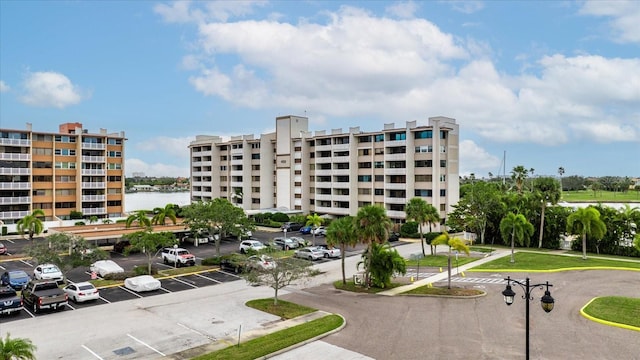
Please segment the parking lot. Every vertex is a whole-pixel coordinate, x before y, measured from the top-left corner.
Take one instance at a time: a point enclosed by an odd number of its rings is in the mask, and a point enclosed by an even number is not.
[[[161,288],[156,291],[138,293],[121,286],[116,286],[100,288],[100,298],[95,301],[80,303],[75,303],[71,301],[64,311],[70,311],[123,301],[156,296],[164,294],[206,287],[243,279],[237,274],[216,268],[192,274],[181,275],[167,278],[160,278]],[[32,260],[25,257],[19,258],[12,258],[19,254],[24,254],[30,242],[25,239],[3,240],[11,255],[0,259],[0,273],[9,270],[22,270],[32,276],[35,264]],[[130,270],[137,266],[146,266],[146,256],[142,254],[132,254],[127,256],[114,252],[110,252],[111,259],[126,270]],[[216,256],[215,243],[201,244],[197,246],[187,243],[179,244],[195,255],[198,265],[203,259]],[[91,280],[91,276],[88,267],[79,267],[71,270],[65,274],[67,281],[74,283]],[[45,310],[35,314],[28,309],[23,309],[19,314],[0,317],[0,322],[5,323],[22,319],[45,316],[56,311],[49,311]],[[239,241],[235,239],[223,239],[220,245],[220,254],[228,254],[238,252],[239,248]],[[280,232],[275,233],[271,232],[255,231],[253,238],[267,244],[275,237],[283,236]],[[161,262],[161,257],[156,257],[152,265],[161,270],[174,267]],[[290,236],[296,236],[312,242],[313,236],[306,234],[290,233]],[[358,247],[346,252],[346,256],[351,256],[362,253]],[[319,263],[334,261],[340,258],[324,258],[313,261]],[[325,244],[324,237],[316,237],[315,244]],[[42,237],[33,241],[43,241]]]

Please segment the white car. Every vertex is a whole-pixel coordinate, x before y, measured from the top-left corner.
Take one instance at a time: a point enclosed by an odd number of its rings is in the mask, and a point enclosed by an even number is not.
[[[316,260],[320,259],[324,257],[324,253],[316,248],[317,247],[304,247],[306,248],[299,249],[294,251],[294,256],[297,257],[306,259],[311,260]]]
[[[60,283],[64,281],[64,277],[60,269],[56,265],[52,264],[39,264],[34,270],[34,278],[38,280],[43,280],[41,279],[50,280],[54,280]]]
[[[337,258],[341,257],[341,250],[338,248],[329,248],[328,246],[324,245],[319,245],[318,244],[317,249],[323,252],[325,258]]]
[[[94,285],[89,282],[81,282],[67,285],[63,289],[66,294],[67,294],[68,298],[77,303],[82,302],[96,300],[100,297],[98,289]]]
[[[322,226],[319,227],[311,230],[311,234],[318,236],[325,236],[326,234],[326,228]]]
[[[311,243],[303,238],[293,236],[288,238],[291,239],[291,240],[298,243],[298,247],[302,247],[306,246],[311,245]]]
[[[266,270],[270,270],[275,268],[276,264],[273,259],[269,256],[265,255],[253,255],[248,258],[247,266],[251,269]]]
[[[137,292],[155,291],[161,288],[161,282],[152,276],[148,275],[141,275],[139,276],[133,277],[125,279],[124,284],[125,288]]]
[[[90,271],[99,275],[103,277],[109,274],[118,273],[123,273],[124,269],[118,265],[118,264],[111,260],[100,260],[90,265]]]
[[[245,240],[240,242],[239,249],[240,253],[244,254],[248,251],[250,250],[259,251],[265,249],[266,247],[262,242],[255,240]]]

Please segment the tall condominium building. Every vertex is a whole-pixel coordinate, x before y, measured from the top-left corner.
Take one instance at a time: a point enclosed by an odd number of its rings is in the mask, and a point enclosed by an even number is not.
[[[124,144],[126,140],[124,132],[109,134],[102,128],[98,134],[89,133],[80,123],[66,123],[59,126],[59,133],[34,132],[30,123],[25,130],[0,129],[0,220],[6,224],[11,224],[40,208],[45,214],[45,221],[60,220],[68,220],[72,211],[81,212],[84,217],[92,217],[105,218],[122,216],[124,211]]]
[[[256,138],[252,135],[234,136],[228,142],[217,136],[198,135],[190,144],[191,186],[191,201],[226,198],[251,213],[255,210],[271,208],[285,208],[305,213],[327,214],[336,216],[355,215],[360,207],[377,203],[385,208],[389,217],[401,223],[406,219],[405,206],[412,197],[420,197],[436,207],[443,219],[459,199],[459,128],[454,119],[443,117],[431,117],[427,126],[417,126],[416,121],[407,122],[405,127],[396,127],[393,123],[385,124],[383,131],[363,132],[356,126],[347,131],[337,130],[308,132],[308,118],[297,116],[276,117],[276,131]]]

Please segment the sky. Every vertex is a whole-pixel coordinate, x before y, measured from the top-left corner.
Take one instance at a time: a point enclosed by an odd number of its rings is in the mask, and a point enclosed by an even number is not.
[[[1,0],[0,5],[0,128],[25,130],[30,122],[34,131],[57,132],[59,124],[78,121],[92,134],[104,129],[111,133],[125,131],[125,174],[130,177],[135,171],[150,176],[189,176],[189,143],[198,135],[231,136],[274,132],[276,117],[286,115],[308,116],[310,131],[359,127],[363,131],[380,131],[388,122],[404,128],[409,120],[427,126],[429,116],[454,117],[460,126],[460,175],[480,178],[507,174],[518,165],[534,170],[534,176],[557,176],[559,167],[565,168],[564,176],[619,176],[640,177],[640,1],[176,1],[33,1]]]

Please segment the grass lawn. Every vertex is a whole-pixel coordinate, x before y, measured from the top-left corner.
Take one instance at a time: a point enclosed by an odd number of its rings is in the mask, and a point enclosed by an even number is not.
[[[257,299],[248,301],[246,305],[252,308],[278,316],[285,319],[289,319],[314,312],[316,309],[311,308],[293,303],[282,300],[278,300],[278,305],[274,305],[274,298],[267,298],[265,299]]]
[[[343,318],[337,315],[328,315],[328,316],[270,334],[242,343],[238,346],[231,346],[219,351],[194,358],[194,360],[250,360],[257,359],[269,354],[296,344],[336,329],[343,324]]]
[[[569,268],[604,267],[612,267],[638,269],[640,270],[640,262],[631,262],[625,261],[607,260],[591,258],[584,260],[579,256],[569,256],[546,254],[542,254],[523,252],[515,252],[515,263],[510,263],[510,256],[506,256],[470,269],[469,271],[502,270],[536,271],[537,270],[555,270]]]
[[[416,266],[418,265],[428,267],[446,267],[448,255],[428,255],[418,260],[406,260],[406,266]],[[458,254],[458,260],[456,260],[455,255],[451,255],[452,266],[462,265],[478,260],[478,258],[468,256],[463,254]]]
[[[447,296],[476,296],[484,294],[484,292],[480,290],[476,289],[470,289],[457,287],[453,287],[450,289],[446,287],[430,287],[425,285],[408,291],[401,294],[420,295]]]
[[[351,280],[347,280],[346,286],[345,284],[344,286],[342,280],[338,280],[333,283],[334,287],[337,289],[353,292],[362,293],[368,293],[373,294],[391,289],[400,286],[407,285],[405,284],[392,283],[390,287],[384,288],[371,287],[368,289],[361,285],[357,285]]]
[[[626,192],[598,191],[595,193],[590,190],[581,190],[579,191],[563,191],[561,200],[569,202],[640,202],[640,191],[630,190]]]
[[[584,308],[585,313],[596,318],[612,322],[638,327],[640,328],[640,298],[631,298],[623,297],[609,296],[594,299],[589,305]]]
[[[180,267],[172,269],[160,270],[158,272],[158,276],[165,276],[180,275],[182,274],[196,272],[210,270],[219,268],[216,266],[210,266],[196,265],[194,266],[184,267]]]

